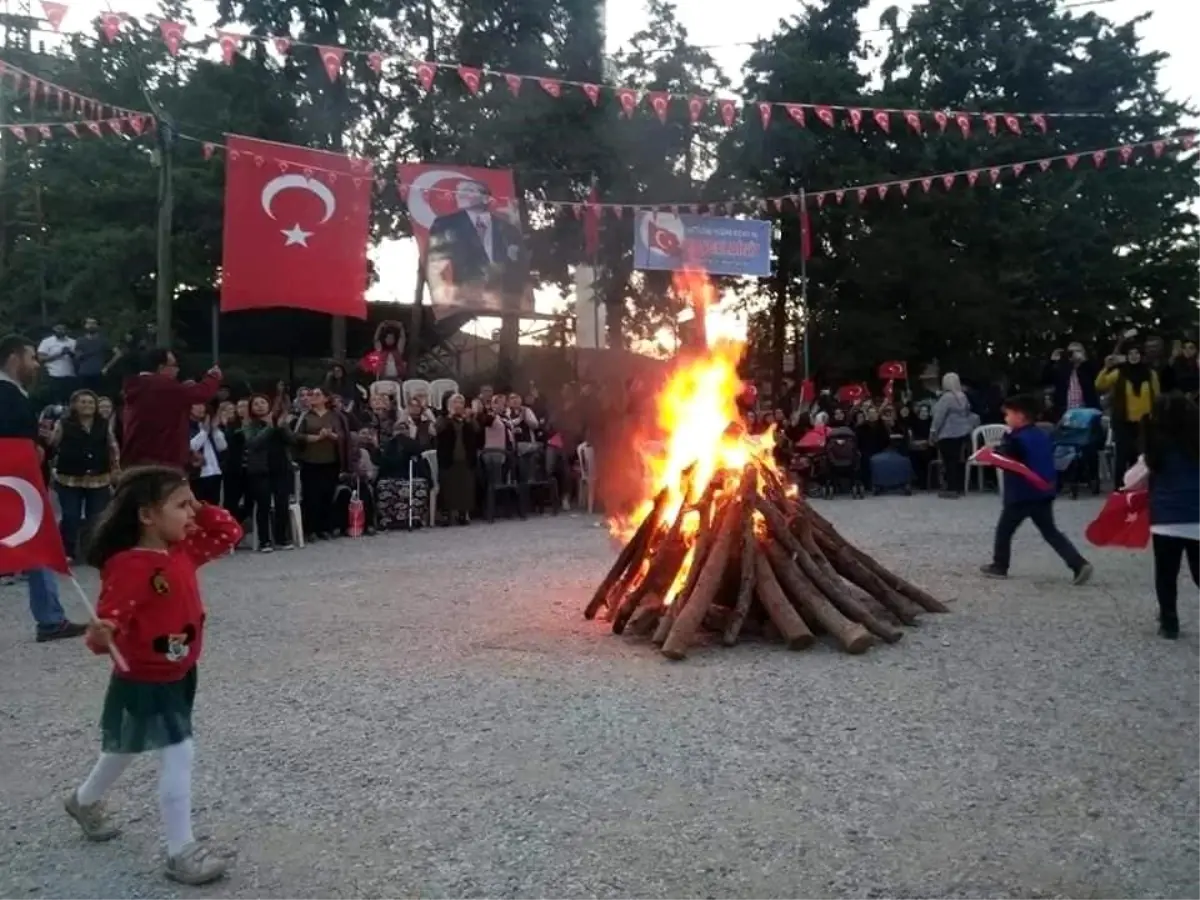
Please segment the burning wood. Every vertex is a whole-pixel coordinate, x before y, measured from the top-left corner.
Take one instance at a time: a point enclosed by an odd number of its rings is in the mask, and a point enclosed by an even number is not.
[[[786,489],[774,466],[772,433],[753,437],[742,428],[736,402],[742,388],[736,369],[742,346],[720,341],[706,354],[681,364],[657,401],[662,452],[645,460],[650,473],[645,502],[629,520],[609,523],[625,544],[585,610],[585,617],[611,621],[614,633],[648,636],[669,659],[682,660],[706,630],[718,632],[726,645],[733,645],[744,633],[777,634],[788,649],[802,650],[826,635],[847,653],[862,653],[878,642],[893,643],[903,638],[902,627],[915,625],[918,613],[948,611],[942,603],[889,570],[844,539],[828,521]],[[681,289],[704,298],[710,289],[685,277]]]
[[[668,659],[684,659],[706,628],[720,631],[725,645],[735,644],[744,629],[762,633],[768,621],[790,650],[811,647],[819,636],[827,636],[845,652],[858,655],[878,642],[893,643],[903,638],[901,626],[916,624],[916,612],[945,612],[947,607],[846,542],[833,527],[800,499],[778,495],[758,461],[747,464],[741,472],[717,471],[711,483],[718,486],[690,504],[685,498],[672,505],[671,492],[663,488],[584,613],[611,621],[614,633],[650,634]],[[695,528],[685,526],[694,517]]]

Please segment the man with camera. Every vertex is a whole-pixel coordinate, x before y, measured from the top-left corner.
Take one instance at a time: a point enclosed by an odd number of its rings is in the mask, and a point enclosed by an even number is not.
[[[1099,371],[1095,363],[1088,359],[1082,344],[1078,341],[1069,343],[1066,350],[1059,348],[1054,350],[1043,372],[1042,382],[1045,387],[1053,389],[1053,401],[1055,417],[1059,417],[1068,410],[1078,408],[1100,408],[1099,398],[1095,380]]]

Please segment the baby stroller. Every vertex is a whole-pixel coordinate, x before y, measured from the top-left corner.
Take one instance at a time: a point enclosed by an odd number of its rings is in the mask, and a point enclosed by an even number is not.
[[[825,444],[823,483],[826,498],[832,498],[842,489],[846,490],[855,498],[861,498],[864,494],[860,473],[861,456],[854,431],[848,427],[838,427],[830,430]]]
[[[1092,408],[1077,408],[1066,411],[1055,427],[1053,434],[1055,468],[1058,473],[1059,489],[1069,489],[1072,498],[1077,498],[1081,483],[1090,486],[1093,494],[1100,494],[1099,469],[1099,459],[1105,440],[1101,410]]]
[[[789,468],[793,480],[806,496],[822,496],[824,492],[824,484],[826,469],[825,441],[827,428],[812,429],[793,445]]]

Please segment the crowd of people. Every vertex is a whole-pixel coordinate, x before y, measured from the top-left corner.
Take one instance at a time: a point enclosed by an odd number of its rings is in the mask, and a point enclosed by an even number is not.
[[[847,429],[853,436],[848,455],[853,454],[854,476],[863,488],[872,491],[881,475],[897,469],[908,473],[903,482],[921,489],[936,489],[945,498],[963,497],[966,489],[966,461],[977,448],[971,441],[979,426],[1005,424],[1004,400],[1011,394],[1006,378],[985,387],[965,386],[955,372],[942,376],[939,389],[919,385],[914,389],[841,401],[835,388],[822,389],[812,401],[761,412],[747,411],[750,426],[760,430],[775,424],[778,457],[801,477],[810,472],[810,461],[832,448],[828,439],[832,431]],[[1083,345],[1075,342],[1052,352],[1036,388],[1025,392],[1037,400],[1036,423],[1049,432],[1074,410],[1096,409],[1097,445],[1089,448],[1080,478],[1099,490],[1098,456],[1107,446],[1113,483],[1117,486],[1144,448],[1157,398],[1177,393],[1195,403],[1200,393],[1200,371],[1194,338],[1175,342],[1168,355],[1162,338],[1150,337],[1139,343],[1131,331],[1099,365],[1091,361]],[[881,487],[890,488],[895,480],[888,476]],[[898,466],[896,456],[904,457],[907,462]]]
[[[364,390],[337,365],[320,386],[235,397],[215,365],[199,382],[182,382],[172,351],[144,349],[136,372],[125,379],[120,408],[86,384],[71,383],[63,416],[40,416],[28,394],[39,368],[63,360],[65,334],[40,347],[14,334],[0,339],[0,438],[32,441],[42,453],[62,510],[62,536],[66,550],[100,569],[101,587],[96,613],[86,627],[70,623],[58,601],[55,574],[45,569],[27,573],[38,642],[84,635],[91,651],[114,658],[101,716],[101,751],[89,774],[63,798],[63,807],[89,841],[110,841],[120,833],[103,800],[137,755],[154,752],[160,760],[159,805],[167,848],[164,874],[181,884],[204,885],[225,875],[230,857],[194,835],[192,822],[193,714],[206,619],[196,568],[233,551],[243,536],[242,520],[253,520],[260,551],[292,546],[293,471],[298,471],[303,528],[309,541],[355,532],[355,508],[368,531],[388,521],[385,485],[392,476],[406,485],[409,511],[417,499],[416,482],[435,480],[448,523],[468,524],[479,499],[503,483],[517,485],[517,514],[525,514],[532,485],[547,485],[552,506],[570,494],[572,448],[584,438],[604,444],[622,427],[610,418],[616,408],[642,421],[640,405],[649,395],[635,383],[621,400],[598,400],[589,388],[568,385],[552,412],[533,388],[525,395],[482,388],[473,401],[453,392],[435,407],[427,394]],[[1093,377],[1080,348],[1053,363],[1051,388],[1069,413],[1108,393],[1114,433],[1125,445],[1116,476],[1129,488],[1148,489],[1160,634],[1171,639],[1179,635],[1176,582],[1183,558],[1200,586],[1200,426],[1195,397],[1195,348],[1167,373],[1143,360],[1139,347],[1112,354]],[[852,475],[880,488],[889,454],[907,463],[940,457],[945,495],[958,497],[963,486],[956,462],[983,416],[952,372],[931,404],[908,397],[840,406],[825,393],[807,410],[774,410],[761,419],[753,401],[745,404],[746,428],[771,434],[778,459],[790,467],[806,446],[827,447],[846,431],[856,455]],[[1055,460],[1050,434],[1038,426],[1047,406],[1034,395],[1005,398],[998,406],[1007,430],[1000,450],[1027,471],[1003,471],[1004,499],[986,577],[1008,577],[1013,533],[1030,519],[1082,585],[1093,568],[1053,522]],[[96,524],[89,540],[80,534],[85,520]]]
[[[290,507],[299,502],[306,543],[348,535],[352,501],[363,505],[363,531],[369,535],[381,528],[418,527],[430,521],[429,496],[436,489],[439,524],[469,524],[478,508],[494,515],[495,490],[512,499],[512,513],[523,517],[535,507],[569,506],[576,493],[577,465],[573,451],[582,438],[583,424],[552,424],[536,388],[524,395],[483,386],[472,401],[453,393],[435,410],[426,391],[405,398],[392,391],[370,392],[335,364],[321,385],[297,388],[293,397],[280,382],[271,393],[234,394],[215,367],[197,382],[180,382],[175,354],[162,349],[145,352],[145,370],[125,381],[120,405],[87,387],[73,390],[59,416],[46,412],[37,423],[49,480],[60,502],[62,536],[70,557],[79,557],[82,527],[103,510],[116,475],[124,465],[169,464],[188,473],[194,495],[202,502],[221,505],[253,529],[260,552],[292,548],[301,536],[291,533]],[[559,423],[572,421],[573,396],[565,390]]]

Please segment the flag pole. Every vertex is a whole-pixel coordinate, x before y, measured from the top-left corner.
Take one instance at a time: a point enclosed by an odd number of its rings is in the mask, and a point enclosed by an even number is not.
[[[81,603],[86,610],[92,623],[97,623],[101,621],[98,616],[86,593],[73,572],[68,572],[68,577],[74,588]],[[114,643],[109,642],[108,651],[118,669],[124,672],[129,672],[129,665]]]
[[[809,349],[810,321],[807,299],[807,255],[805,251],[806,241],[811,241],[811,236],[804,233],[808,226],[806,191],[802,186],[799,193],[801,240],[800,267],[801,294],[800,302],[804,317],[804,324],[802,341],[803,363],[803,379],[807,382],[810,378],[810,353]]]

